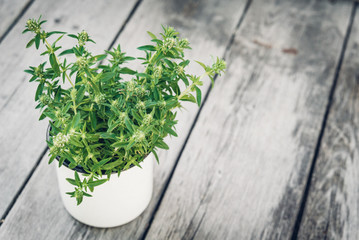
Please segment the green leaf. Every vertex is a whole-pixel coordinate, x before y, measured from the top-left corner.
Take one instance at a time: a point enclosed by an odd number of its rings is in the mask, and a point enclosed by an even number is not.
[[[155,145],[156,147],[161,148],[167,150],[169,149],[169,146],[162,140],[157,140],[156,144]]]
[[[123,163],[123,160],[121,159],[119,159],[115,161],[107,164],[102,167],[102,169],[106,170],[110,170],[116,167],[117,167]]]
[[[75,183],[76,181],[77,186],[82,186],[80,178],[77,171],[74,171],[75,179]]]
[[[70,195],[72,197],[76,196],[75,195],[75,191],[73,192],[66,192],[66,194]]]
[[[85,90],[85,86],[84,85],[80,85],[82,86],[78,89],[75,102],[76,102],[77,105],[81,103],[81,102],[84,97]]]
[[[48,164],[50,164],[55,160],[56,156],[57,155],[51,155],[50,159],[49,160]]]
[[[128,144],[128,142],[116,142],[110,146],[113,146],[111,147],[117,148],[115,147],[119,148],[126,147]]]
[[[125,124],[127,128],[131,134],[135,131],[134,130],[132,126],[133,126],[133,124],[129,118],[127,116],[125,119]]]
[[[163,60],[170,68],[174,68],[174,63],[171,62],[171,61],[167,59],[163,59]]]
[[[126,149],[127,150],[131,149],[132,145],[133,147],[135,143],[135,141],[130,141],[127,146]]]
[[[180,100],[185,101],[194,102],[192,103],[197,103],[196,99],[195,98],[192,94],[187,94],[189,95],[185,95],[180,98]]]
[[[84,146],[82,143],[75,138],[71,138],[70,141],[71,144],[76,146],[80,148],[83,148]]]
[[[80,124],[81,116],[80,112],[77,112],[75,116],[73,118],[72,123],[72,127],[76,129],[77,128],[78,128]]]
[[[154,149],[151,151],[155,157],[158,164],[159,164],[159,158],[155,150]]]
[[[110,158],[106,158],[102,160],[95,165],[94,165],[93,169],[96,169],[96,171],[101,167],[112,159],[111,156]]]
[[[36,35],[34,40],[35,40],[36,49],[38,49],[40,44],[40,39],[41,41],[40,36],[40,34],[38,34]]]
[[[69,34],[66,36],[77,39],[79,38],[75,35],[73,34]]]
[[[164,128],[165,131],[172,135],[176,137],[178,137],[177,133],[171,128],[169,126],[165,125]]]
[[[83,192],[83,195],[87,197],[91,197],[93,196],[85,192]]]
[[[35,41],[34,37],[33,39],[32,39],[27,43],[26,48],[28,48],[32,46]]]
[[[186,86],[189,86],[189,82],[186,76],[182,74],[180,76],[181,80],[182,79]]]
[[[201,104],[201,91],[196,85],[195,87],[197,99],[197,103],[199,107]]]
[[[58,64],[56,58],[56,57],[53,53],[49,55],[49,57],[50,63],[53,69],[58,76],[60,73],[59,65]]]
[[[51,31],[53,32],[49,32],[45,35],[48,37],[49,37],[54,34],[66,34],[66,32],[58,31]]]
[[[125,62],[126,61],[131,61],[137,59],[134,57],[127,56],[123,58]]]
[[[89,115],[90,115],[90,119],[92,128],[95,130],[97,125],[97,120],[95,112],[91,111]]]
[[[100,137],[104,139],[115,139],[116,137],[117,136],[113,133],[104,132],[100,133]]]
[[[73,54],[74,52],[74,50],[72,49],[69,49],[65,50],[58,55],[59,56],[61,56],[69,54]]]
[[[37,88],[35,96],[35,101],[37,101],[42,93],[43,93],[44,83],[40,83]]]
[[[29,69],[25,69],[27,70],[24,70],[24,72],[32,75],[34,74],[34,71]]]
[[[141,46],[137,48],[138,50],[149,51],[156,51],[156,47],[152,45],[143,45],[145,46]]]
[[[133,75],[133,74],[137,73],[137,72],[129,68],[125,67],[123,68],[121,68],[119,72],[119,73],[124,74],[129,74]]]
[[[75,186],[79,186],[75,180],[70,178],[66,178],[67,181],[71,184]]]
[[[109,80],[115,76],[115,73],[113,72],[108,72],[103,74],[102,74],[100,78],[101,80],[105,82]]]
[[[89,186],[93,187],[98,186],[108,181],[108,179],[102,179],[94,181],[89,181],[88,183],[88,187]]]
[[[97,55],[93,57],[96,58],[97,61],[100,61],[106,58],[107,56],[107,54],[100,54],[102,55]]]
[[[158,38],[154,35],[156,34],[151,33],[153,32],[148,31],[147,32],[152,39],[156,39]]]
[[[83,200],[83,192],[81,192],[81,194],[76,197],[77,203],[77,205],[80,205]]]
[[[194,61],[201,65],[204,69],[205,70],[207,70],[207,68],[205,64],[201,62],[197,61]]]
[[[92,197],[93,196],[85,192],[83,192],[84,196],[88,197]]]
[[[136,73],[135,76],[146,78],[150,77],[148,74],[144,73]]]
[[[186,60],[178,64],[181,65],[179,66],[185,67],[191,62],[188,60]]]

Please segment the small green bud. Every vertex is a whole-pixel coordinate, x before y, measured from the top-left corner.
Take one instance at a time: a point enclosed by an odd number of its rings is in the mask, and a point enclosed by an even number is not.
[[[143,131],[137,130],[136,130],[132,137],[132,139],[136,142],[142,142],[145,138],[145,133]]]
[[[53,143],[55,147],[60,148],[64,147],[67,142],[68,142],[69,138],[67,135],[65,135],[60,132],[60,133],[57,134],[53,139]]]
[[[128,92],[133,92],[135,89],[136,85],[134,81],[132,80],[128,82],[127,83],[126,88]]]
[[[143,101],[139,101],[136,105],[136,108],[141,110],[145,110],[146,109],[145,104]]]
[[[181,48],[188,48],[189,47],[189,43],[188,39],[184,38],[182,39],[178,42],[178,46]]]
[[[146,126],[146,125],[150,125],[150,123],[151,123],[153,118],[151,114],[146,114],[144,118],[143,117],[143,121],[142,124]]]
[[[176,42],[177,41],[173,38],[168,38],[166,39],[165,39],[163,44],[162,47],[162,51],[165,53],[172,49],[174,46]]]
[[[160,101],[158,104],[159,108],[163,109],[164,108],[166,107],[166,101],[162,100],[164,101]]]
[[[45,94],[42,94],[39,99],[42,104],[45,105],[49,105],[47,104],[51,103],[52,100],[51,97]]]
[[[212,66],[212,68],[215,72],[216,73],[220,75],[226,68],[226,62],[222,59],[217,58],[215,63]]]
[[[87,32],[83,30],[82,32],[78,34],[78,42],[80,46],[84,46],[87,41],[88,41],[89,37]]]
[[[104,94],[101,93],[101,94],[96,95],[94,101],[98,104],[104,103],[106,99]]]
[[[87,59],[84,57],[78,57],[76,63],[78,65],[79,69],[84,69],[87,65]]]
[[[183,67],[178,65],[176,71],[177,74],[180,75],[184,73],[184,68]]]
[[[73,87],[70,93],[72,99],[75,100],[76,98],[77,92],[78,91],[74,88]]]
[[[31,31],[37,34],[39,34],[41,31],[41,27],[39,22],[38,22],[34,19],[29,19],[26,23],[26,27]]]
[[[153,76],[158,79],[159,78],[161,78],[162,72],[162,66],[157,66],[154,70]]]

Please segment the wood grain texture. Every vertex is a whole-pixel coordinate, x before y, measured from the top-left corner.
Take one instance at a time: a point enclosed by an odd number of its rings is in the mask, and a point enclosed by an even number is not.
[[[330,3],[326,1],[262,1],[252,2],[227,58],[228,70],[224,79],[220,78],[206,102],[179,162],[159,209],[150,228],[146,239],[289,239],[292,232],[309,168],[314,152],[337,63],[348,24],[352,6],[350,2]],[[296,49],[296,55],[281,50]]]
[[[299,232],[298,239],[359,239],[359,128],[359,84],[358,80],[359,52],[359,17],[357,9],[356,14],[348,44],[339,77],[322,142],[319,154],[314,171],[308,198],[304,213],[301,227]]]
[[[10,26],[11,25],[12,25],[15,20],[22,11],[26,5],[31,1],[29,0],[0,0],[0,40]]]
[[[4,40],[0,46],[0,71],[1,75],[0,82],[1,86],[0,101],[0,190],[0,216],[2,216],[39,158],[41,154],[45,149],[46,144],[44,140],[47,125],[47,121],[38,122],[39,111],[35,109],[34,95],[37,85],[28,83],[29,75],[22,71],[30,65],[36,66],[47,59],[38,57],[40,52],[33,49],[25,50],[25,46],[31,34],[25,35],[21,34],[27,19],[43,14],[43,18],[48,20],[45,29],[58,30],[61,24],[61,31],[76,32],[86,29],[97,44],[89,47],[96,53],[102,53],[104,49],[108,48],[126,19],[136,2],[135,0],[122,3],[118,1],[59,1],[43,1],[35,2]],[[75,40],[67,39],[63,41],[66,48],[75,44]],[[78,8],[87,13],[78,15]]]
[[[0,237],[6,237],[19,238],[23,237],[25,232],[32,232],[32,226],[25,224],[29,222],[38,222],[39,226],[46,226],[48,221],[54,224],[43,229],[27,239],[46,239],[50,236],[56,236],[56,239],[68,239],[69,235],[75,239],[140,239],[145,230],[163,190],[165,184],[175,163],[182,146],[190,129],[199,107],[187,105],[187,110],[178,114],[179,122],[177,129],[180,137],[169,139],[170,151],[163,151],[159,153],[161,164],[155,168],[154,195],[149,207],[141,216],[134,221],[122,227],[111,229],[95,229],[78,223],[70,218],[63,208],[59,213],[58,208],[52,205],[62,205],[59,199],[50,201],[45,200],[45,194],[36,198],[31,194],[43,191],[50,195],[57,195],[57,185],[55,177],[47,173],[48,167],[43,162],[28,184],[11,211],[0,229]],[[193,49],[189,56],[198,60],[208,59],[210,54],[220,56],[224,54],[228,42],[243,12],[246,1],[227,1],[213,0],[205,2],[181,1],[181,5],[176,1],[164,1],[151,0],[143,1],[125,28],[116,44],[121,43],[122,49],[129,54],[137,56],[143,53],[134,49],[140,45],[148,43],[150,39],[145,31],[150,30],[156,33],[161,31],[161,24],[174,26],[190,41]],[[199,72],[199,67],[195,66],[190,71]],[[39,211],[41,207],[46,209],[46,213]],[[51,222],[54,218],[58,219],[58,223]],[[44,135],[39,135],[41,140]],[[210,84],[208,80],[206,87]]]

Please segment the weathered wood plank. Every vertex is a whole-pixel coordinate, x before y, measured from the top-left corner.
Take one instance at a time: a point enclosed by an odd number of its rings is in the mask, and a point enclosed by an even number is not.
[[[359,239],[359,145],[359,98],[358,91],[359,87],[358,80],[359,52],[359,18],[358,11],[356,11],[355,19],[339,77],[322,142],[315,168],[301,226],[299,232],[298,239]]]
[[[0,45],[0,71],[1,75],[0,82],[1,86],[0,101],[0,143],[0,216],[2,216],[39,158],[45,147],[44,139],[47,123],[46,121],[38,122],[39,112],[35,108],[34,95],[37,85],[28,83],[29,76],[22,71],[29,65],[36,65],[45,60],[39,57],[39,52],[34,49],[25,50],[25,46],[30,37],[21,34],[27,19],[37,17],[41,14],[48,20],[45,28],[50,29],[58,28],[61,22],[61,30],[72,32],[81,31],[79,24],[88,31],[90,35],[97,41],[97,45],[92,45],[91,49],[98,53],[102,53],[104,49],[108,48],[126,19],[136,2],[135,0],[123,2],[113,1],[92,1],[88,2],[65,0],[67,1],[36,1]],[[70,40],[63,40],[67,47],[76,42]],[[87,14],[79,14],[78,9]]]
[[[347,27],[352,6],[350,2],[330,3],[326,1],[263,1],[253,1],[236,37],[228,59],[229,69],[224,79],[220,79],[211,93],[192,132],[161,204],[147,235],[147,239],[290,239],[304,187],[305,181],[314,151],[341,48]]]
[[[62,208],[61,214],[53,204],[62,205],[59,199],[48,201],[40,201],[38,200],[47,197],[42,195],[36,200],[32,194],[43,191],[50,195],[57,195],[57,185],[55,177],[50,174],[42,172],[47,171],[46,164],[42,164],[33,176],[35,180],[31,179],[4,223],[0,229],[0,237],[6,237],[21,238],[25,232],[31,232],[32,227],[25,223],[35,221],[41,221],[40,226],[46,226],[48,221],[52,223],[51,227],[43,227],[43,232],[33,236],[34,239],[44,239],[52,235],[59,239],[65,239],[73,234],[77,236],[84,236],[89,239],[139,239],[145,230],[154,210],[172,168],[188,133],[198,108],[194,106],[179,114],[180,122],[177,127],[180,137],[171,139],[170,145],[171,151],[160,153],[161,164],[155,168],[154,195],[149,207],[145,213],[135,221],[122,227],[107,230],[91,228],[73,221]],[[242,14],[246,1],[228,1],[212,0],[205,3],[195,3],[191,1],[161,1],[150,0],[142,3],[122,33],[119,40],[123,48],[127,53],[137,56],[142,53],[134,49],[139,45],[147,42],[151,39],[146,35],[146,29],[158,33],[161,24],[174,26],[190,40],[194,49],[190,56],[199,60],[208,59],[209,54],[222,56],[225,51],[226,46]],[[45,209],[46,214],[40,211],[34,211],[30,209],[39,209],[41,205]],[[54,223],[51,219],[57,218],[59,223]],[[192,70],[196,72],[200,69],[195,66]],[[69,223],[67,225],[61,224],[65,222]],[[153,9],[150,13],[147,9]],[[62,234],[58,234],[60,229]],[[40,134],[39,138],[44,137]]]
[[[23,10],[31,1],[32,0],[0,0],[0,40],[8,29],[18,16]]]

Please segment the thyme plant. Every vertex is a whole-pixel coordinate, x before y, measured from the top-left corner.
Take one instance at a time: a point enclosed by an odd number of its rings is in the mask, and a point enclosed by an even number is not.
[[[85,173],[82,181],[79,176],[78,170],[74,170],[74,179],[67,179],[74,187],[74,191],[67,193],[72,197],[76,198],[78,205],[82,202],[84,196],[90,196],[89,191],[93,191],[95,187],[107,181],[112,173],[119,173],[133,166],[137,166],[152,151],[158,162],[157,149],[169,149],[164,139],[167,135],[177,136],[175,129],[176,121],[176,110],[181,107],[182,101],[189,101],[200,105],[202,79],[207,76],[213,81],[214,75],[223,73],[227,64],[217,57],[211,67],[197,61],[204,68],[204,73],[200,76],[193,75],[186,72],[186,67],[191,63],[184,55],[184,49],[191,49],[187,39],[179,37],[179,33],[173,27],[163,27],[163,31],[159,37],[148,31],[153,43],[137,48],[144,52],[144,57],[132,57],[121,51],[120,45],[100,55],[93,55],[85,46],[90,42],[95,43],[85,30],[75,35],[57,31],[48,32],[42,29],[42,24],[47,21],[39,19],[29,19],[23,33],[30,32],[35,35],[26,46],[28,48],[34,45],[38,50],[42,45],[44,49],[41,55],[47,56],[48,61],[40,63],[37,67],[31,66],[25,72],[32,75],[30,82],[36,82],[38,86],[35,95],[35,99],[38,103],[37,108],[41,109],[40,120],[49,117],[51,128],[48,140],[50,163],[57,157],[60,168],[66,160],[70,169],[81,167]],[[77,42],[74,47],[64,50],[58,43],[64,36],[74,38]],[[136,71],[124,66],[125,62],[140,60],[145,67],[144,71]],[[70,62],[65,58],[70,55],[75,56],[76,61]],[[123,81],[124,74],[130,75],[131,80]],[[54,41],[50,42],[52,35],[58,36]],[[107,58],[107,64],[101,63]],[[71,87],[66,87],[66,80]]]

